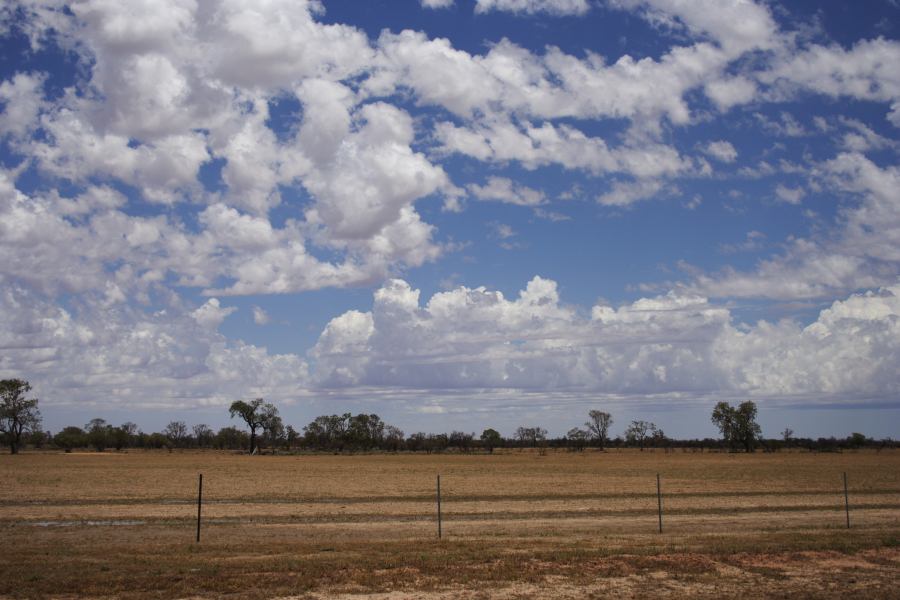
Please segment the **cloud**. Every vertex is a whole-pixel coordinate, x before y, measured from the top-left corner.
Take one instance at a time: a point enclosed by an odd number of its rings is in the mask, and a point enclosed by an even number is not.
[[[876,123],[837,116],[808,125],[813,115],[785,112],[777,104],[811,95],[878,104],[892,124],[900,124],[899,42],[878,37],[845,47],[779,29],[769,4],[749,1],[617,0],[609,4],[675,33],[652,53],[612,56],[551,46],[534,51],[504,37],[473,53],[418,31],[385,32],[371,40],[362,29],[323,20],[323,4],[315,0],[114,2],[89,0],[70,5],[30,2],[0,7],[0,32],[24,32],[33,49],[58,45],[75,80],[61,85],[58,73],[19,72],[0,82],[0,142],[9,153],[0,177],[1,366],[9,374],[33,373],[54,390],[74,389],[73,402],[115,393],[123,402],[162,403],[220,402],[236,393],[289,394],[318,385],[425,386],[622,393],[703,393],[715,389],[764,395],[897,389],[881,357],[895,358],[897,274],[900,270],[900,175],[889,154],[897,145]],[[376,284],[441,257],[450,248],[428,203],[462,211],[465,196],[532,207],[539,218],[561,219],[544,192],[494,174],[512,162],[539,177],[574,176],[605,206],[630,206],[644,199],[676,194],[694,178],[714,179],[705,154],[730,165],[744,159],[720,131],[693,137],[692,127],[745,104],[762,134],[790,137],[736,171],[749,176],[794,174],[800,181],[773,181],[768,189],[786,202],[818,201],[825,191],[838,202],[834,223],[782,241],[782,250],[743,270],[692,271],[667,294],[617,307],[593,306],[592,320],[560,302],[556,282],[537,277],[513,300],[489,289],[456,287],[421,303],[411,284],[392,278],[377,291],[372,311],[346,313],[331,322],[313,351],[314,375],[297,355],[270,355],[265,349],[224,339],[216,330],[235,309],[219,303],[225,296],[281,293]],[[843,298],[818,317],[813,330],[793,321],[740,326],[709,297]],[[595,5],[585,0],[478,0],[475,12],[583,16]],[[814,135],[829,139],[837,154],[818,148],[795,165],[777,153]],[[838,365],[841,344],[870,361],[846,373],[827,373],[815,363]],[[472,184],[461,189],[451,179],[459,161]],[[762,238],[748,236],[733,250],[759,250]],[[297,107],[288,117],[273,108],[276,101]],[[454,4],[444,0],[421,0],[426,9]],[[255,306],[254,322],[268,318]],[[882,290],[850,297],[858,289]]]
[[[297,390],[308,386],[308,366],[296,355],[270,355],[265,349],[239,342],[229,342],[215,330],[216,322],[233,309],[223,308],[212,299],[194,312],[173,306],[150,312],[123,305],[106,309],[100,298],[83,297],[76,312],[71,312],[17,284],[6,281],[0,290],[0,375],[24,377],[32,382],[44,406],[75,405],[103,410],[117,407],[185,410],[209,405],[225,407],[235,398],[261,396],[281,401],[296,398]]]
[[[776,187],[775,194],[781,200],[790,204],[799,204],[805,195],[805,191],[801,188],[792,188],[779,183]]]
[[[664,191],[668,191],[662,181],[648,179],[635,181],[615,181],[611,190],[597,197],[597,202],[603,205],[610,206],[627,206],[636,202],[653,198]]]
[[[269,315],[265,310],[258,306],[254,306],[252,309],[253,319],[255,324],[260,325],[264,325],[269,324],[271,320]]]
[[[748,103],[754,100],[757,96],[758,89],[756,84],[745,76],[734,76],[710,81],[704,87],[705,93],[715,104],[721,112],[726,112],[734,106]]]
[[[9,80],[0,83],[0,101],[3,105],[3,110],[0,114],[0,137],[8,135],[19,137],[31,132],[37,124],[37,118],[43,105],[43,92],[42,88],[45,77],[41,75],[18,73]]]
[[[706,154],[724,163],[732,163],[737,159],[738,153],[730,142],[720,140],[718,141],[710,142],[704,150]]]
[[[588,12],[590,8],[587,0],[476,0],[475,13],[485,13],[493,11],[501,11],[526,14],[530,15],[542,13],[556,16],[571,15],[582,15]]]
[[[783,55],[771,68],[758,74],[758,79],[766,84],[781,88],[787,93],[797,90],[808,90],[833,97],[850,97],[855,99],[895,103],[900,99],[900,82],[894,74],[894,67],[900,59],[900,42],[878,38],[871,40],[861,40],[848,50],[836,45],[825,46],[813,44],[801,52]]]
[[[590,53],[582,59],[551,46],[540,56],[506,39],[496,42],[483,57],[455,49],[447,39],[428,39],[422,32],[404,31],[397,34],[386,32],[378,38],[374,75],[365,85],[366,91],[383,96],[401,88],[412,90],[419,104],[440,106],[462,118],[510,113],[534,119],[583,118],[622,118],[638,120],[643,128],[656,130],[657,121],[665,117],[674,123],[685,124],[690,121],[690,110],[685,99],[687,93],[719,75],[734,57],[719,48],[703,42],[688,46],[672,48],[657,60],[649,58],[636,59],[626,53],[610,65],[601,55]]]
[[[789,239],[784,253],[760,261],[754,270],[742,271],[727,267],[718,273],[696,273],[686,287],[694,292],[715,297],[757,297],[775,299],[800,299],[827,298],[859,289],[868,289],[895,285],[900,267],[900,207],[894,191],[900,186],[900,170],[895,166],[880,167],[860,153],[841,153],[818,165],[811,175],[820,187],[846,194],[848,198],[858,199],[858,203],[849,203],[840,210],[836,224],[827,231],[814,233],[813,237]],[[780,192],[786,201],[801,201],[803,190],[784,187]]]
[[[434,9],[444,9],[453,7],[455,4],[455,0],[420,0],[420,3],[423,8]]]
[[[723,253],[731,254],[741,252],[751,252],[760,250],[764,245],[767,235],[757,230],[752,230],[746,234],[744,242],[737,244],[723,244],[720,248]]]
[[[736,326],[728,308],[711,304],[706,298],[674,292],[616,307],[600,304],[594,306],[589,319],[562,305],[555,282],[536,276],[514,300],[484,288],[461,288],[437,293],[422,305],[419,292],[400,280],[389,281],[376,293],[372,312],[351,311],[330,321],[312,352],[317,364],[315,379],[323,386],[369,385],[378,388],[459,389],[515,389],[548,392],[569,390],[584,394],[683,393],[696,396],[711,392],[806,399],[809,394],[849,394],[864,402],[865,396],[897,388],[897,374],[890,366],[900,355],[900,285],[837,301],[807,327],[791,321]]]
[[[98,303],[83,303],[77,314],[65,310],[15,284],[3,286],[0,301],[0,373],[21,375],[38,383],[41,400],[51,405],[78,403],[105,409],[120,404],[135,407],[178,409],[225,405],[235,397],[259,395],[282,402],[307,394],[364,385],[371,395],[404,397],[404,390],[484,391],[487,398],[507,390],[544,394],[667,394],[687,400],[711,394],[802,400],[814,395],[865,403],[868,397],[891,392],[898,384],[895,366],[900,356],[900,285],[855,295],[836,301],[807,326],[791,321],[735,325],[730,311],[701,297],[675,292],[614,307],[598,302],[587,316],[562,303],[556,283],[536,276],[514,299],[486,288],[458,288],[435,294],[423,303],[418,292],[402,280],[392,280],[376,291],[371,312],[349,311],[329,321],[310,354],[316,364],[314,372],[297,355],[270,355],[262,348],[225,340],[214,328],[175,306],[149,313],[126,306],[110,311]]]
[[[210,298],[206,303],[191,313],[191,315],[197,323],[203,327],[215,330],[224,320],[228,316],[238,309],[235,307],[222,307],[218,299],[214,298]]]
[[[724,2],[717,0],[694,0],[687,2],[680,0],[611,0],[610,5],[637,11],[652,23],[663,26],[672,27],[684,26],[695,34],[704,34],[709,36],[734,56],[752,49],[770,49],[778,44],[777,36],[778,28],[767,5],[750,0],[743,0]]]
[[[547,122],[539,127],[526,123],[522,127],[502,119],[468,128],[459,127],[449,122],[437,123],[435,133],[443,151],[463,154],[486,162],[500,162],[517,161],[530,170],[549,165],[558,164],[568,169],[584,170],[596,175],[607,173],[626,173],[641,178],[678,174],[691,168],[691,163],[682,157],[674,147],[652,142],[610,148],[602,138],[589,137],[579,130],[567,125],[555,126]]]
[[[522,206],[537,206],[545,203],[545,194],[541,191],[517,184],[507,178],[493,176],[488,178],[487,184],[483,186],[471,184],[466,188],[475,198],[488,201],[497,201]]]

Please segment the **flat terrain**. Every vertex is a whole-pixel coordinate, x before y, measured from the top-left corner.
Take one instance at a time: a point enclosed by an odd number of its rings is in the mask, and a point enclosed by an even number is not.
[[[0,524],[6,550],[0,554],[0,597],[216,598],[324,597],[419,598],[819,597],[900,598],[900,452],[728,454],[660,451],[569,452],[508,451],[491,455],[360,455],[246,456],[215,452],[35,453],[0,457]],[[202,542],[195,543],[197,476],[204,476]],[[437,540],[435,476],[441,475],[444,538]],[[664,533],[658,533],[656,473],[662,477]],[[849,476],[851,529],[846,528],[842,475]]]

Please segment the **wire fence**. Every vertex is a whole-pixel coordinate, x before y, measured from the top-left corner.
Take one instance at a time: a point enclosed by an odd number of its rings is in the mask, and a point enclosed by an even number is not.
[[[655,493],[557,494],[528,495],[448,496],[446,483],[442,494],[441,475],[436,475],[433,496],[374,496],[359,498],[330,497],[289,501],[283,499],[223,500],[207,500],[208,505],[217,507],[217,516],[204,522],[203,475],[198,475],[196,529],[196,542],[201,543],[201,531],[204,527],[241,523],[242,517],[228,518],[228,506],[249,505],[279,506],[285,510],[262,510],[255,516],[256,522],[303,524],[357,525],[371,520],[420,523],[433,522],[433,534],[438,540],[452,534],[454,523],[477,523],[488,531],[491,521],[523,521],[562,522],[569,519],[606,521],[616,520],[620,529],[632,523],[634,533],[648,533],[647,517],[655,517],[655,532],[663,536],[674,524],[708,522],[745,516],[757,516],[757,525],[775,527],[779,518],[826,527],[851,529],[851,513],[885,516],[884,521],[900,524],[900,489],[864,489],[853,495],[847,472],[843,472],[841,478],[832,488],[783,491],[742,491],[666,492],[664,474],[656,473]],[[355,511],[340,513],[315,508],[355,503],[414,507],[418,510],[378,512]],[[291,507],[306,507],[304,511],[292,511]],[[468,526],[465,530],[470,534],[474,527]],[[423,509],[429,504],[433,505],[431,510]],[[851,505],[851,497],[859,503]]]

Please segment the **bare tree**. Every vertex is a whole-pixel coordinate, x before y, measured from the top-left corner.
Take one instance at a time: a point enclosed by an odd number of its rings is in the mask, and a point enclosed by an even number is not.
[[[589,413],[589,419],[585,425],[590,436],[597,440],[599,448],[602,450],[605,446],[608,439],[608,432],[613,420],[610,413],[592,409]]]
[[[645,443],[648,438],[657,437],[661,432],[654,423],[641,420],[632,421],[632,422],[625,432],[625,436],[629,443],[637,443],[642,452],[645,446]]]
[[[188,430],[186,424],[182,421],[172,421],[165,427],[164,432],[165,436],[170,440],[173,446],[178,447],[182,446],[188,435]]]
[[[516,431],[516,438],[524,445],[529,444],[533,447],[537,447],[538,442],[542,442],[546,439],[547,431],[546,429],[539,427],[519,427]]]
[[[18,454],[23,432],[31,432],[40,431],[41,421],[41,416],[37,407],[38,398],[26,399],[25,394],[31,390],[30,384],[26,381],[18,379],[0,380],[0,430],[10,447],[11,454]]]
[[[470,450],[474,440],[474,434],[467,433],[459,431],[452,431],[448,439],[450,446],[456,447],[461,452],[468,453]]]
[[[783,438],[786,447],[790,447],[792,440],[794,432],[791,428],[786,428],[781,434]]]
[[[193,426],[192,430],[195,441],[198,447],[206,447],[211,445],[214,439],[215,435],[212,429],[205,424],[198,424]]]
[[[395,426],[387,425],[384,433],[383,444],[386,449],[394,452],[398,451],[402,448],[404,441],[404,432]]]
[[[574,451],[583,451],[589,437],[588,431],[577,427],[569,430],[566,436],[570,448]]]

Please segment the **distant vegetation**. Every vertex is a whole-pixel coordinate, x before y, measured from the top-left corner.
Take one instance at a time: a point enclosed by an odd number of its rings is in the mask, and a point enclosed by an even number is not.
[[[37,408],[38,400],[24,398],[31,387],[25,380],[0,380],[0,439],[14,454],[26,444],[34,448],[91,449],[99,452],[132,448],[161,449],[213,449],[268,453],[306,451],[331,452],[480,452],[491,453],[498,448],[553,448],[579,452],[589,448],[683,449],[687,451],[723,450],[752,452],[758,450],[802,449],[812,451],[837,451],[867,447],[879,449],[898,447],[892,439],[876,440],[855,432],[846,438],[796,438],[792,429],[786,428],[777,439],[765,439],[756,421],[757,407],[750,400],[733,407],[722,401],[715,406],[711,418],[722,434],[720,439],[672,439],[651,421],[632,420],[618,437],[611,438],[612,414],[598,410],[590,410],[584,428],[574,427],[563,437],[550,438],[546,429],[536,425],[518,427],[512,437],[504,437],[494,428],[485,428],[480,435],[459,431],[444,433],[417,432],[407,435],[397,427],[386,423],[376,414],[357,414],[325,415],[317,417],[299,431],[284,423],[276,407],[260,398],[250,401],[234,401],[228,410],[232,418],[239,418],[244,428],[228,426],[215,431],[206,424],[187,425],[184,421],[171,421],[162,432],[145,433],[130,421],[117,426],[101,418],[92,419],[82,427],[68,426],[55,434],[41,429],[41,416]]]

